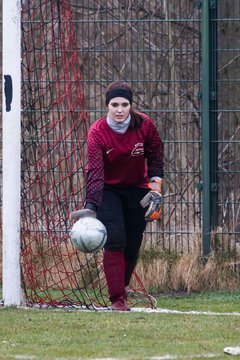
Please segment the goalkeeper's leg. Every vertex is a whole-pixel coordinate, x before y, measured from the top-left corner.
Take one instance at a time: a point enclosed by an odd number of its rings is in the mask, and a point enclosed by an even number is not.
[[[123,252],[114,251],[108,250],[104,250],[104,258],[103,262],[105,274],[108,286],[109,293],[109,297],[112,304],[112,309],[120,311],[128,311],[129,309],[126,303],[126,296],[124,284],[124,256]]]
[[[125,259],[125,288],[129,285],[131,278],[133,272],[138,260],[139,255],[139,251],[141,246],[143,235],[146,226],[145,215],[145,210],[141,207],[140,202],[143,196],[150,191],[148,189],[140,188],[133,188],[130,190],[128,190],[128,196],[126,196],[124,203],[125,226],[126,238],[126,244],[124,253]]]
[[[129,310],[126,303],[126,296],[124,282],[125,258],[124,260],[125,236],[125,232],[124,219],[121,198],[120,200],[121,191],[113,188],[109,186],[105,186],[102,203],[97,212],[97,218],[106,226],[107,232],[107,241],[105,245],[103,264],[108,287],[110,301],[111,301],[113,310],[125,311]]]

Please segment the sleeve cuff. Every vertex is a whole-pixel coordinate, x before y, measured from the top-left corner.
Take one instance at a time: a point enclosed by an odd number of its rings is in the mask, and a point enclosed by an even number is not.
[[[97,212],[97,206],[95,204],[91,203],[86,203],[84,207],[86,209],[87,209]]]
[[[154,176],[150,178],[150,182],[152,182],[156,180],[162,180],[160,181],[164,180],[162,178],[157,176]]]

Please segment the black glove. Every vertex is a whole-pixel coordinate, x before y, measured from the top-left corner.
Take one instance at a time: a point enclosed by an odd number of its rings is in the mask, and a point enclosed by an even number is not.
[[[79,210],[71,212],[70,217],[70,219],[75,221],[81,218],[90,217],[96,218],[96,212],[92,210],[88,209],[83,209]]]
[[[148,206],[148,209],[145,214],[145,220],[150,222],[152,221],[160,218],[162,211],[162,206],[161,208],[162,202],[162,196],[160,192],[151,190],[150,192],[146,194],[144,198],[140,201],[141,206],[144,208]]]

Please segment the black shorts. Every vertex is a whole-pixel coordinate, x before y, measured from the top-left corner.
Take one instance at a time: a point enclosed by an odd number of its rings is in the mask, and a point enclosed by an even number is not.
[[[146,226],[146,222],[144,217],[146,209],[141,208],[140,201],[149,191],[149,189],[136,187],[121,188],[108,185],[104,185],[104,189],[102,202],[97,212],[97,217],[105,226],[107,230],[107,241],[105,245],[105,249],[116,251],[121,251],[125,253],[125,258],[131,260],[135,260],[138,256],[139,251],[141,244],[144,230]]]

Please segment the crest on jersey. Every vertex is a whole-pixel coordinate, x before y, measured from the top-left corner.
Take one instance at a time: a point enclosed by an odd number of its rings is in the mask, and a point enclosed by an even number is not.
[[[144,147],[143,143],[139,143],[135,144],[135,145],[131,153],[132,156],[139,156],[144,155]]]

